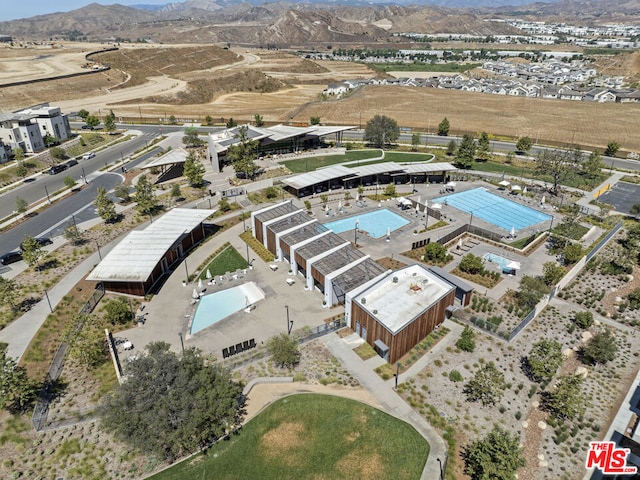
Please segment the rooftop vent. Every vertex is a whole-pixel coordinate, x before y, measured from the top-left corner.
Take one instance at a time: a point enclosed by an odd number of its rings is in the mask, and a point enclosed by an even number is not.
[[[361,298],[361,304],[364,304],[362,305],[366,304],[366,298],[362,297],[364,298]]]
[[[395,277],[394,275],[393,280],[392,278],[393,283],[398,283],[398,277]]]
[[[376,309],[374,309],[373,312],[374,315],[378,313],[378,310]]]

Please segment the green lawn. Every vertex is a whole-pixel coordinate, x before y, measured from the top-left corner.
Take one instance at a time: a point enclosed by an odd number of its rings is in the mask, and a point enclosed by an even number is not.
[[[248,267],[248,264],[245,258],[233,247],[229,246],[213,259],[206,268],[203,269],[198,278],[203,280],[206,279],[206,273],[208,269],[212,276],[223,275],[227,272],[234,272],[238,269],[244,269]]]
[[[315,170],[316,169],[340,163],[374,158],[379,157],[382,152],[377,148],[372,150],[356,150],[348,151],[343,155],[332,155],[318,156],[289,160],[281,163],[294,173],[302,173]]]
[[[429,453],[429,445],[413,427],[375,408],[345,398],[315,394],[302,394],[286,397],[276,402],[246,424],[238,433],[208,449],[207,453],[185,461],[152,477],[156,480],[217,479],[275,479],[357,479],[388,478],[413,480],[419,478]]]

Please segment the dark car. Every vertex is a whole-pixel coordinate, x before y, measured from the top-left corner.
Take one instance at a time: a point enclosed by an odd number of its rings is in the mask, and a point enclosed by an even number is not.
[[[48,172],[50,175],[54,175],[59,173],[67,169],[68,168],[66,164],[59,164],[51,167]]]
[[[8,265],[19,261],[23,258],[21,252],[13,251],[15,252],[10,252],[0,256],[0,264],[4,265]]]
[[[35,239],[38,243],[40,246],[44,246],[49,245],[53,243],[51,239],[46,237],[36,237]],[[21,243],[20,248],[23,252],[24,250],[24,243],[25,242]]]
[[[68,169],[70,167],[78,164],[78,160],[74,158],[72,159],[71,159],[66,162],[65,163]]]

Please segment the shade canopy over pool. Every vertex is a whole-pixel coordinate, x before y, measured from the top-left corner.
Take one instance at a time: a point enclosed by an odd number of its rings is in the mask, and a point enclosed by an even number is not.
[[[452,206],[501,228],[508,232],[514,229],[516,232],[523,229],[552,219],[552,216],[491,193],[484,188],[477,188],[437,198],[432,201]]]
[[[326,228],[333,230],[336,234],[356,229],[356,223],[358,223],[358,229],[367,232],[372,238],[380,238],[387,235],[387,231],[391,232],[400,228],[410,223],[410,221],[399,215],[386,209],[380,209],[368,213],[349,217],[324,224]]]
[[[190,333],[194,334],[243,309],[248,307],[256,302],[266,297],[261,289],[253,282],[249,282],[242,285],[210,294],[201,297],[193,316]]]

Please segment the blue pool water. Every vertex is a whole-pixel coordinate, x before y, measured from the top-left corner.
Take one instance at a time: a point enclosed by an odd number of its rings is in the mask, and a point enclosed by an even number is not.
[[[493,194],[482,188],[474,189],[441,197],[433,200],[434,202],[447,204],[488,222],[510,232],[513,227],[516,231],[551,219],[552,216]]]
[[[368,213],[349,217],[324,224],[327,228],[333,230],[336,234],[355,229],[356,222],[359,221],[359,230],[366,231],[372,238],[380,238],[386,235],[388,229],[392,231],[396,230],[410,223],[407,219],[386,209],[380,209]]]
[[[246,284],[202,296],[199,301],[193,316],[190,333],[194,334],[243,309],[261,299],[265,297],[262,291],[252,282]]]
[[[507,267],[505,266],[511,261],[507,259],[498,255],[491,253],[486,253],[483,255],[483,259],[490,261],[490,262],[498,264],[503,270]]]

